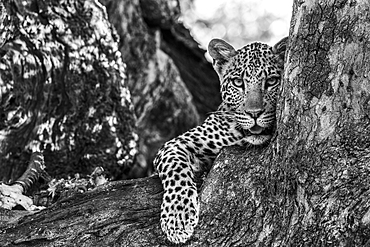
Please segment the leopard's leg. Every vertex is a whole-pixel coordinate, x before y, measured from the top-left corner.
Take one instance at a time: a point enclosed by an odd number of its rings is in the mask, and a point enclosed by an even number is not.
[[[157,169],[163,185],[164,187],[164,192],[163,201],[161,207],[161,227],[169,240],[174,243],[184,243],[192,234],[199,218],[199,204],[196,184],[194,180],[194,171],[189,162],[189,156],[192,156],[187,149],[186,145],[175,142],[180,140],[176,140],[167,144],[159,153],[154,163],[158,164]]]
[[[184,243],[190,238],[199,219],[199,204],[196,184],[194,180],[195,172],[202,170],[201,167],[209,165],[214,159],[222,147],[237,144],[242,144],[242,133],[236,130],[227,119],[219,116],[211,115],[207,119],[203,124],[166,143],[158,153],[154,161],[154,165],[156,168],[162,181],[164,192],[163,202],[161,208],[161,226],[170,241],[176,243]]]

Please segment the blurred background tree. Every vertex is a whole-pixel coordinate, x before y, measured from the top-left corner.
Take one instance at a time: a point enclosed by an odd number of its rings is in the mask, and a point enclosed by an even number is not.
[[[292,13],[293,0],[287,0],[280,1],[272,0],[215,0],[210,3],[210,1],[198,0],[190,0],[186,1],[180,1],[182,16],[182,20],[191,31],[195,39],[205,48],[210,40],[215,37],[224,39],[233,44],[237,49],[252,41],[261,41],[271,44],[275,43],[288,34],[289,30],[289,24]]]

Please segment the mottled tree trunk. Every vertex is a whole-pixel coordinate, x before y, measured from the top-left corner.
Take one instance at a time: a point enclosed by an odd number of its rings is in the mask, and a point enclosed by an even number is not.
[[[0,181],[14,181],[24,172],[32,151],[38,150],[44,152],[48,172],[53,176],[59,176],[77,173],[89,174],[99,165],[104,167],[112,177],[118,177],[133,164],[134,156],[137,151],[135,128],[135,118],[129,92],[125,82],[125,70],[117,44],[119,39],[108,19],[102,5],[96,1],[45,1],[31,0],[27,1],[9,0],[2,5],[0,30],[1,36],[0,59]]]
[[[199,225],[187,246],[366,246],[370,244],[370,86],[369,78],[370,48],[370,11],[366,1],[295,1],[284,78],[278,110],[278,132],[269,145],[246,150],[242,148],[228,148],[221,152],[201,188],[201,216]],[[157,177],[135,180],[107,185],[95,191],[71,198],[43,212],[25,218],[15,227],[5,228],[0,238],[0,245],[9,246],[14,242],[31,246],[54,246],[60,244],[86,246],[170,246],[159,226],[159,210],[162,193],[161,185]]]

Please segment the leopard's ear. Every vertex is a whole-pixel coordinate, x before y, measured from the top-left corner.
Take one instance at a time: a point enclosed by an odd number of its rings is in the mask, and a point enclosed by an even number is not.
[[[212,39],[209,44],[208,47],[208,51],[210,55],[213,59],[213,66],[220,79],[220,82],[222,82],[226,67],[227,63],[228,65],[228,60],[237,54],[237,52],[232,45],[221,39]]]
[[[233,46],[221,39],[212,39],[209,44],[208,46],[208,50],[210,55],[214,60],[219,61],[223,61],[227,60],[237,54],[237,53]]]
[[[281,64],[283,64],[284,63],[285,53],[286,52],[289,40],[289,37],[285,37],[282,39],[274,45],[272,49],[273,53],[274,53]]]

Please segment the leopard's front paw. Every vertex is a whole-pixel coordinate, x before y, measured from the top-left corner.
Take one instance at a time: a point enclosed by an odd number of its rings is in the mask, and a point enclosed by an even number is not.
[[[199,205],[197,197],[197,192],[195,187],[188,187],[180,189],[182,190],[176,192],[171,190],[165,192],[163,202],[161,208],[161,227],[163,231],[171,242],[178,244],[179,243],[184,243],[190,238],[194,231],[194,229],[198,222],[199,216]]]

